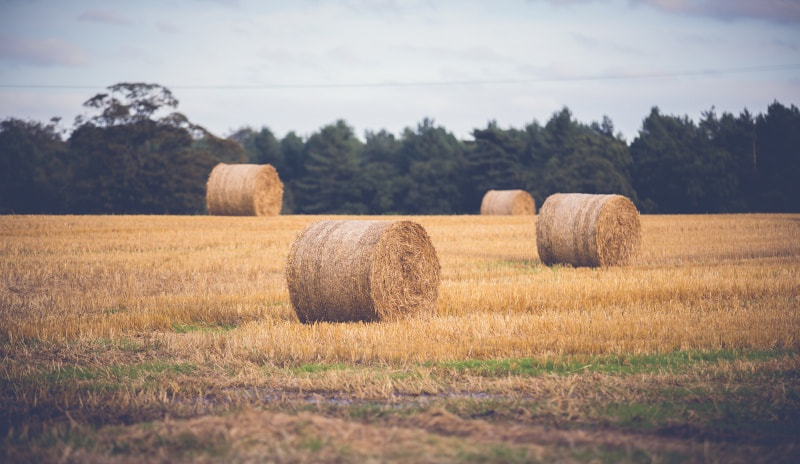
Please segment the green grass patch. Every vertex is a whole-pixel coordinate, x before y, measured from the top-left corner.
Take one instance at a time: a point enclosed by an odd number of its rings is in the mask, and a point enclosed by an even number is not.
[[[665,402],[647,403],[627,402],[629,403],[616,403],[610,404],[603,408],[601,416],[610,420],[617,426],[626,429],[637,431],[652,431],[663,427],[668,423],[674,421],[684,421],[687,411],[685,405]]]
[[[481,446],[468,450],[461,450],[456,454],[456,462],[473,463],[523,463],[540,462],[537,460],[532,462],[532,456],[529,455],[526,449],[505,444],[494,444],[487,446]]]
[[[341,370],[341,371],[354,369],[354,366],[341,363],[332,363],[328,364],[318,363],[309,363],[307,364],[303,364],[290,368],[290,372],[297,374],[310,374],[336,370]]]
[[[38,379],[47,384],[56,384],[73,381],[95,380],[100,376],[100,372],[98,369],[78,366],[65,366],[50,370],[41,374]]]
[[[299,445],[301,448],[305,448],[314,453],[319,452],[323,448],[330,445],[330,441],[326,439],[323,439],[317,436],[306,436],[300,441]]]
[[[486,270],[493,271],[500,269],[510,269],[518,271],[526,272],[539,273],[547,269],[547,267],[542,265],[541,260],[523,259],[512,259],[508,260],[497,260],[486,262],[483,265]]]
[[[800,403],[789,394],[783,397],[779,394],[765,396],[761,386],[737,386],[732,388],[727,384],[707,384],[688,389],[673,387],[657,389],[646,400],[611,403],[597,408],[592,415],[603,420],[608,420],[617,427],[637,432],[643,430],[654,431],[660,433],[675,428],[688,427],[712,437],[732,440],[745,439],[756,442],[790,440],[800,435]],[[769,381],[765,380],[760,385],[768,385]]]
[[[87,344],[87,343],[98,351],[112,351],[112,350],[136,353],[147,352],[158,348],[160,343],[156,340],[146,340],[148,341],[130,338],[122,338],[116,339],[102,338],[89,341],[90,342],[80,342],[80,344]],[[77,341],[74,345],[79,345]]]
[[[649,464],[655,462],[661,462],[669,464],[675,464],[684,463],[691,460],[689,455],[673,451],[666,451],[658,453],[657,457],[648,452],[637,449],[622,449],[609,446],[601,446],[597,447],[586,447],[570,448],[566,454],[572,458],[568,460],[584,463],[635,463]]]
[[[188,363],[149,362],[147,363],[111,366],[108,371],[112,377],[118,380],[123,380],[147,378],[149,376],[164,374],[192,374],[198,369],[194,364]]]
[[[172,330],[177,333],[187,333],[198,332],[205,333],[226,332],[237,328],[237,325],[229,324],[221,324],[211,325],[199,323],[192,323],[188,324],[180,323],[174,323],[172,326]]]
[[[428,367],[438,367],[485,377],[516,376],[565,375],[587,373],[600,373],[618,375],[664,373],[672,374],[683,373],[700,364],[717,364],[723,361],[732,361],[739,360],[761,362],[797,356],[799,354],[786,350],[762,351],[736,350],[717,350],[715,351],[679,351],[661,354],[629,355],[567,356],[556,358],[539,359],[531,358],[451,361],[439,363],[427,363]]]
[[[646,403],[640,402],[614,403],[606,406],[600,410],[600,417],[610,421],[616,427],[634,432],[649,431],[659,433],[670,430],[676,426],[681,427],[687,426],[696,433],[702,432],[710,437],[734,440],[738,437],[745,437],[750,441],[761,441],[778,442],[795,438],[800,430],[800,423],[794,416],[776,417],[773,408],[762,410],[763,406],[741,398],[730,401],[717,402],[708,400],[685,402],[673,402],[655,398],[653,402]]]
[[[541,408],[537,401],[529,400],[508,399],[500,397],[477,395],[471,397],[451,398],[440,400],[421,409],[429,409],[439,405],[451,413],[465,419],[480,419],[490,421],[513,421],[522,416],[534,416],[540,414]]]
[[[111,315],[115,314],[126,313],[129,311],[129,308],[123,305],[116,305],[104,309],[103,314]]]
[[[112,456],[124,456],[128,455],[143,456],[150,456],[154,454],[171,457],[171,460],[183,461],[195,457],[202,456],[206,458],[223,458],[231,454],[232,449],[230,441],[223,434],[201,434],[188,431],[181,431],[175,434],[163,433],[157,435],[145,433],[133,439],[119,440],[114,439],[109,443],[104,443],[102,447],[95,445],[95,451],[102,453],[107,452]]]
[[[158,361],[135,364],[127,364],[98,367],[65,366],[49,370],[38,375],[36,380],[47,384],[54,385],[78,381],[117,381],[126,381],[153,378],[165,374],[193,374],[198,367],[190,363],[170,363]]]

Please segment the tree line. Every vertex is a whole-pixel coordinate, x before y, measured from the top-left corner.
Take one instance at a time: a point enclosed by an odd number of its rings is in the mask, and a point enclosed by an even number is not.
[[[306,214],[339,213],[362,214],[477,214],[483,194],[490,189],[525,189],[540,206],[546,197],[555,192],[615,193],[627,196],[645,213],[800,212],[800,110],[774,101],[764,114],[754,115],[745,110],[738,115],[705,111],[697,124],[686,116],[665,115],[655,106],[643,120],[641,129],[629,145],[608,118],[587,124],[576,121],[567,107],[553,114],[544,125],[535,121],[522,128],[500,128],[494,121],[472,131],[472,140],[461,140],[428,118],[396,135],[383,130],[366,132],[362,140],[344,120],[335,121],[304,138],[293,131],[278,139],[269,128],[242,128],[226,138],[217,137],[174,110],[179,103],[168,89],[156,84],[120,83],[86,101],[84,105],[93,116],[77,117],[72,132],[64,139],[55,118],[47,123],[10,118],[0,122],[0,213],[39,214],[55,213],[200,214],[205,212],[205,183],[216,162],[273,164],[284,183],[283,213]]]

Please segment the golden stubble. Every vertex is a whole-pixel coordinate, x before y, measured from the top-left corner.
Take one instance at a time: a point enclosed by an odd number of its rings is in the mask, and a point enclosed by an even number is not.
[[[391,322],[300,324],[290,305],[283,271],[291,244],[305,225],[331,216],[232,217],[175,216],[0,216],[0,339],[8,350],[26,340],[64,343],[145,336],[180,358],[214,362],[235,359],[281,366],[319,362],[399,364],[460,359],[579,354],[667,352],[680,349],[777,348],[800,349],[800,215],[642,216],[642,250],[633,266],[598,269],[542,266],[536,251],[535,216],[435,216],[391,217],[419,222],[429,234],[441,264],[441,284],[436,311]]]

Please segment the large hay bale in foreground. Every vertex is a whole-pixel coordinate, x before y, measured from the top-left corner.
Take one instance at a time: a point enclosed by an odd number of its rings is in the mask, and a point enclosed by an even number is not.
[[[219,163],[212,169],[207,182],[207,191],[206,202],[208,213],[214,215],[262,216],[279,215],[282,206],[283,185],[274,167],[270,165],[242,164],[231,164]]]
[[[483,197],[480,210],[480,215],[531,215],[535,214],[535,202],[532,196],[527,192],[523,190],[489,190]]]
[[[409,314],[434,310],[438,297],[440,265],[434,248],[424,228],[418,224],[409,221],[327,220],[311,224],[297,238],[291,248],[287,262],[286,275],[291,304],[301,322],[328,321],[372,321],[394,319]]]
[[[539,212],[537,224],[537,247],[540,260],[547,265],[562,263],[577,266],[624,266],[632,263],[639,251],[641,239],[641,230],[638,211],[629,199],[620,195],[565,194],[553,194],[546,199]]]

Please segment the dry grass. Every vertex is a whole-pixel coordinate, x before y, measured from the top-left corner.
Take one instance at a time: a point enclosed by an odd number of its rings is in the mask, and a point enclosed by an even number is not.
[[[331,462],[375,460],[383,462],[532,462],[654,461],[697,462],[797,462],[798,384],[800,356],[784,353],[711,353],[679,353],[677,357],[579,357],[558,361],[542,374],[528,373],[532,360],[417,365],[404,369],[376,366],[315,364],[283,369],[228,360],[223,364],[129,362],[160,348],[140,346],[127,364],[109,366],[106,352],[120,350],[120,346],[95,347],[95,351],[71,349],[47,354],[53,359],[68,354],[57,366],[38,368],[13,359],[1,374],[15,379],[19,390],[5,390],[18,398],[6,411],[21,415],[5,442],[0,437],[0,455],[6,462],[37,461],[84,462],[210,462]],[[36,387],[25,383],[37,378]],[[83,352],[80,360],[70,357]]]
[[[602,268],[543,267],[536,252],[534,216],[412,217],[428,232],[441,264],[439,299],[435,311],[388,322],[301,324],[291,306],[283,270],[293,241],[308,224],[333,217],[1,216],[0,230],[0,436],[0,461],[239,461],[307,462],[360,460],[449,462],[456,461],[656,461],[791,462],[798,457],[800,332],[800,215],[726,215],[718,216],[641,216],[642,248],[635,266]],[[643,368],[636,366],[653,355],[657,360]],[[697,360],[673,363],[675,355]]]
[[[791,215],[643,216],[644,245],[637,267],[601,269],[545,267],[539,263],[534,244],[535,230],[532,217],[415,217],[429,233],[441,261],[441,283],[438,307],[434,313],[387,323],[299,324],[290,304],[283,272],[290,245],[300,230],[320,217],[293,216],[273,218],[159,217],[1,217],[0,324],[5,344],[26,339],[60,342],[147,335],[161,337],[176,350],[211,352],[224,357],[256,357],[280,364],[313,361],[405,362],[568,353],[666,352],[678,349],[713,349],[723,347],[797,349],[800,345],[800,239],[800,219]],[[232,325],[238,328],[210,337],[189,337],[172,331],[174,324]]]

